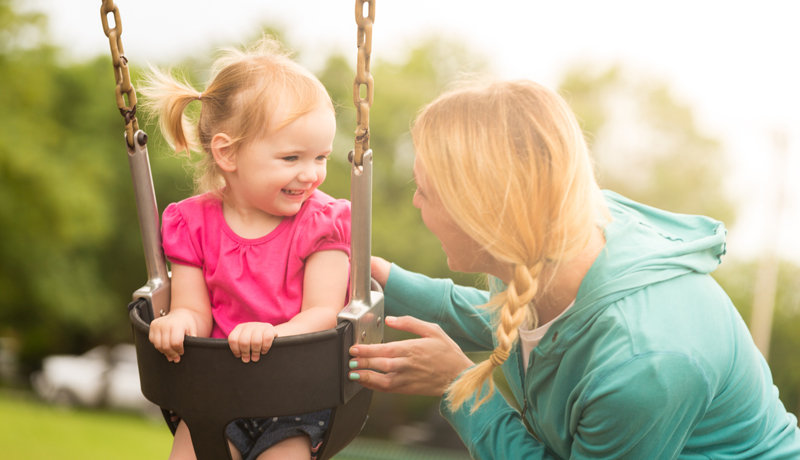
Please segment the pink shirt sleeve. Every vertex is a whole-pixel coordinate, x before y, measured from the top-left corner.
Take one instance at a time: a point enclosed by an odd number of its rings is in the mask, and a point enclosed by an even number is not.
[[[163,214],[162,223],[162,245],[165,255],[170,262],[198,267],[202,267],[203,263],[201,252],[195,245],[196,239],[191,237],[191,232],[188,224],[177,203],[173,203],[168,205]]]
[[[350,203],[345,200],[332,200],[321,205],[307,214],[303,222],[299,224],[303,230],[303,237],[297,240],[297,253],[304,260],[316,252],[328,250],[341,250],[350,256]]]

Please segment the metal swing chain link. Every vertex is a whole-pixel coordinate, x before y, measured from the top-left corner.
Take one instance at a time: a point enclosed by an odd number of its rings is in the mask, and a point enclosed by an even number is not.
[[[101,16],[104,33],[108,37],[109,41],[116,85],[115,91],[118,108],[125,122],[126,140],[129,147],[134,148],[134,134],[139,130],[138,121],[135,116],[137,101],[136,94],[132,85],[126,58],[124,54],[121,38],[122,32],[122,24],[119,11],[113,0],[103,0],[101,8]],[[108,15],[113,12],[114,27],[109,27]]]
[[[353,164],[360,167],[363,163],[363,153],[369,150],[369,113],[373,100],[373,78],[370,72],[370,59],[372,43],[372,31],[375,15],[375,5],[374,0],[356,0],[355,13],[356,22],[358,26],[357,41],[358,49],[356,74],[353,93],[356,115],[357,128],[356,128]],[[363,87],[366,96],[360,95]]]

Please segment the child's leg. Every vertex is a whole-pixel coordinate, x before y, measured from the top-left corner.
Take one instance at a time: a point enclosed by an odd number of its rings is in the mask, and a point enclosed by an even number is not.
[[[234,445],[231,441],[228,441],[228,445],[232,460],[242,460],[243,457],[239,451]]]
[[[196,460],[196,456],[194,450],[189,429],[187,425],[182,421],[180,421],[175,433],[173,443],[172,450],[169,457],[169,460]],[[231,454],[233,460],[241,460],[242,456],[229,440],[228,444]]]
[[[259,455],[257,460],[283,460],[287,459],[296,460],[307,460],[311,458],[311,450],[310,439],[306,436],[301,435],[288,438],[274,445]]]
[[[182,421],[180,421],[175,433],[171,452],[168,460],[196,460],[196,458],[193,447],[189,430],[186,424]]]

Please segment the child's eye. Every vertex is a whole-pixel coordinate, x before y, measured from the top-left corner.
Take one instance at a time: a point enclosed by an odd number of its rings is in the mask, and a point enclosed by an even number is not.
[[[328,157],[327,155],[320,155],[316,157],[317,162],[318,161],[325,161],[329,158]]]
[[[284,156],[282,159],[285,161],[289,162],[293,162],[297,161],[299,157],[296,155],[287,155],[289,156]]]

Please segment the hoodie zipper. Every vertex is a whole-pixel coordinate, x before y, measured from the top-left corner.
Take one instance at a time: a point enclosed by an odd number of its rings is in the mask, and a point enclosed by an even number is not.
[[[518,365],[521,377],[523,403],[521,411],[521,417],[523,424],[528,432],[538,441],[541,441],[534,431],[532,426],[529,423],[526,417],[528,409],[528,401],[526,388],[526,382],[527,374],[526,369],[523,369],[523,361],[521,343],[517,342],[520,351],[519,356]]]

